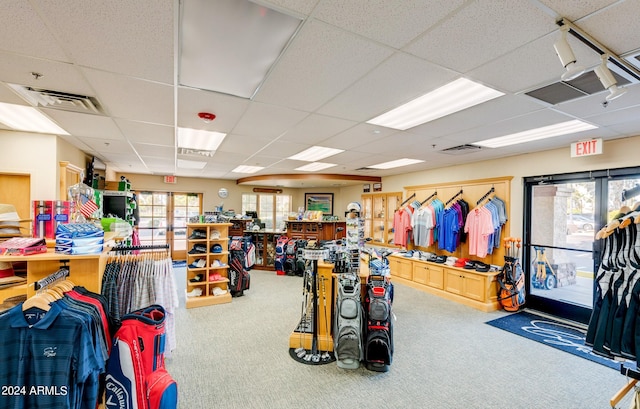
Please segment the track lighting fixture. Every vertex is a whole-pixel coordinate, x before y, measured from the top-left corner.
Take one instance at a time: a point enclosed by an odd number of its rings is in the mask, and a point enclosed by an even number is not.
[[[564,81],[569,81],[578,77],[584,73],[585,69],[584,67],[576,64],[576,58],[567,40],[567,34],[569,30],[569,26],[565,25],[560,27],[561,34],[561,38],[554,43],[554,48],[563,66],[566,70],[560,78]]]
[[[596,67],[594,71],[601,82],[604,88],[609,91],[609,95],[606,96],[606,101],[611,101],[623,95],[627,91],[624,87],[620,88],[617,85],[617,81],[607,66],[608,56],[606,53],[601,56],[602,60],[600,65]]]

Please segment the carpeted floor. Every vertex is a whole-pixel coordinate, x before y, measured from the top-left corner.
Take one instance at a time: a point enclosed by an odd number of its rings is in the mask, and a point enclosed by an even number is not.
[[[600,364],[616,370],[620,370],[620,363],[602,356],[595,354],[590,347],[585,346],[586,329],[570,323],[561,322],[552,318],[525,311],[522,311],[489,321],[488,320],[487,324],[506,331],[563,351]]]
[[[251,289],[228,304],[184,310],[184,298],[177,314],[178,347],[166,364],[179,386],[180,409],[217,408],[437,408],[497,408],[501,407],[585,409],[609,407],[609,399],[626,381],[625,377],[609,368],[484,324],[489,320],[505,316],[504,312],[485,313],[399,284],[395,286],[394,311],[396,318],[394,330],[395,352],[390,371],[386,373],[369,372],[362,367],[356,370],[343,370],[332,364],[313,366],[297,363],[288,355],[288,338],[300,318],[302,302],[302,281],[300,277],[278,276],[272,272],[253,270],[251,274]],[[185,286],[184,268],[176,268],[177,284]]]

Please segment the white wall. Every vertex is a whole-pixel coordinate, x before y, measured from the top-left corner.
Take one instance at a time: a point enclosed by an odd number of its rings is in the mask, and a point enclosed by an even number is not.
[[[58,167],[57,151],[56,147],[57,139],[56,135],[34,134],[21,132],[0,130],[0,172],[5,173],[27,174],[31,175],[31,200],[53,200],[57,199],[59,180],[57,175]]]

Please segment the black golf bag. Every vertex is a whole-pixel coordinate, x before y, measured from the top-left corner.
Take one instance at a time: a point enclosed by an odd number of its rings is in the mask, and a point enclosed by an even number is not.
[[[250,275],[246,268],[246,261],[245,252],[243,248],[243,238],[232,237],[229,247],[230,252],[229,259],[229,290],[232,297],[238,297],[244,295],[244,290],[248,290],[250,286]]]
[[[366,329],[364,340],[364,359],[367,369],[378,372],[387,372],[392,361],[393,351],[393,328],[392,319],[393,285],[387,276],[382,276],[370,275],[367,279],[367,291],[365,297]]]
[[[296,269],[297,243],[297,239],[291,239],[286,243],[285,250],[285,259],[283,269],[286,275],[290,275],[291,276],[296,274]]]
[[[362,338],[364,317],[360,294],[360,280],[358,274],[344,273],[339,275],[337,283],[337,294],[335,310],[334,335],[334,351],[338,367],[345,369],[358,369],[359,363],[363,358],[363,342]]]

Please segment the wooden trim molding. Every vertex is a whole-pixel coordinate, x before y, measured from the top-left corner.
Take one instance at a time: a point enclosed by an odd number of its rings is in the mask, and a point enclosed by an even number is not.
[[[274,185],[282,185],[284,180],[340,180],[350,182],[381,182],[381,177],[374,176],[352,175],[330,174],[276,174],[272,175],[261,175],[245,177],[236,180],[236,184],[250,184],[258,182],[264,183],[265,182],[272,181]]]

